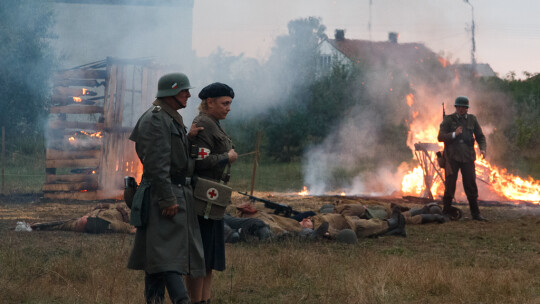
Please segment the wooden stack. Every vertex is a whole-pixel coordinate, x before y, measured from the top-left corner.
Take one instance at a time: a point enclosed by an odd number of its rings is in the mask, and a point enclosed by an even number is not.
[[[129,135],[137,118],[148,108],[153,99],[151,94],[155,93],[158,71],[146,60],[123,60],[108,58],[106,60],[56,73],[49,119],[46,158],[46,180],[43,186],[44,197],[50,199],[96,200],[101,199],[120,199],[123,192],[123,177],[127,175],[136,177],[139,181],[143,170],[135,153],[134,143],[128,140]]]

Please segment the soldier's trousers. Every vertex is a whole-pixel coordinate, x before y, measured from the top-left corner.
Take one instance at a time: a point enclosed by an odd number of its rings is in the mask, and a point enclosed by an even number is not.
[[[443,200],[445,210],[450,207],[455,194],[457,178],[460,170],[462,177],[463,187],[468,200],[471,213],[474,216],[479,215],[479,211],[477,199],[478,199],[478,190],[476,180],[475,166],[474,162],[466,162],[466,163],[450,160],[450,165],[452,170],[451,174],[446,174],[445,189]]]
[[[147,304],[159,304],[164,303],[165,287],[166,287],[172,303],[189,303],[189,297],[181,274],[173,271],[164,272],[151,274],[145,273],[145,296]]]

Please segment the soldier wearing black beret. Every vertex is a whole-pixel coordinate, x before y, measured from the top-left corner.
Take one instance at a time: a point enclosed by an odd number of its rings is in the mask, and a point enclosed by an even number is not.
[[[225,96],[231,97],[231,100],[235,95],[233,89],[227,85],[222,83],[216,82],[215,82],[203,88],[200,92],[198,96],[201,100],[204,100],[208,98],[213,98]]]

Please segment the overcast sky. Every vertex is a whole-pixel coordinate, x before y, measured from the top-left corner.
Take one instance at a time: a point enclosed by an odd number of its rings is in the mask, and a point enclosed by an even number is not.
[[[193,48],[198,56],[207,56],[219,46],[234,55],[242,53],[246,56],[264,59],[268,56],[276,36],[286,34],[288,21],[299,18],[314,16],[322,18],[322,23],[327,26],[327,35],[332,38],[335,28],[342,28],[346,30],[346,38],[379,41],[387,40],[388,32],[392,31],[400,33],[399,42],[421,42],[437,53],[443,54],[453,62],[471,63],[471,36],[472,14],[471,5],[462,0],[372,0],[370,15],[370,0],[228,0],[224,1],[208,0],[195,0],[193,24]],[[522,77],[522,71],[540,73],[540,27],[540,1],[532,0],[495,1],[491,0],[470,0],[474,10],[477,63],[489,63],[496,73],[503,77],[510,71],[515,71],[518,77]],[[368,28],[371,16],[371,32]]]

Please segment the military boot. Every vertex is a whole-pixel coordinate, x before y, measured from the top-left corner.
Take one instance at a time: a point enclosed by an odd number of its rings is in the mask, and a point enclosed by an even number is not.
[[[392,215],[388,220],[387,218],[388,226],[388,230],[382,235],[392,235],[406,237],[405,224],[405,219],[400,210],[397,206],[393,210]]]
[[[471,213],[472,219],[475,220],[479,221],[483,221],[487,222],[488,220],[481,215],[479,210],[478,203],[476,200],[469,200],[469,205]]]
[[[453,206],[449,206],[447,209],[446,205],[443,210],[442,215],[447,217],[452,221],[456,221],[462,218],[462,210],[459,208]]]
[[[451,215],[453,210],[452,211],[453,206],[452,208],[451,203],[453,202],[449,201],[451,202],[444,201],[443,204],[443,212],[442,210],[443,215],[447,215],[449,216]]]
[[[489,220],[481,215],[482,214],[476,214],[478,215],[473,215],[472,218],[473,220],[480,221],[488,222]]]

